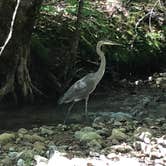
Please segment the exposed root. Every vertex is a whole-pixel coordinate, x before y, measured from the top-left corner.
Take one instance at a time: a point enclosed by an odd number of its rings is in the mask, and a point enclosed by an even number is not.
[[[24,98],[30,97],[29,98],[33,101],[34,96],[33,93],[31,83],[32,85],[31,80],[27,66],[27,59],[29,58],[27,58],[29,54],[29,49],[26,45],[20,48],[20,54],[23,56],[19,57],[19,61],[18,65],[16,79],[17,77],[17,82],[19,86],[21,92]]]
[[[5,96],[9,93],[14,91],[14,74],[9,74],[7,77],[6,83],[4,85],[0,90],[0,100],[3,100],[1,99]]]
[[[34,85],[31,83],[32,90],[33,88],[38,94],[43,96],[47,98],[49,97],[47,96],[40,90]]]
[[[8,73],[6,77],[6,81],[2,87],[1,86],[0,93],[0,101],[7,95],[10,93],[13,94],[14,99],[17,103],[17,98],[15,94],[15,85],[14,87],[15,79],[15,73],[17,65],[18,59],[18,57],[15,58],[14,67],[11,71],[11,72]]]

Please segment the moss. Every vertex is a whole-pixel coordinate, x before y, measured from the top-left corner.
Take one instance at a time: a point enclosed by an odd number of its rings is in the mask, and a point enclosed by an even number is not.
[[[5,144],[10,142],[11,141],[15,139],[15,134],[13,133],[4,133],[0,135],[0,144]]]

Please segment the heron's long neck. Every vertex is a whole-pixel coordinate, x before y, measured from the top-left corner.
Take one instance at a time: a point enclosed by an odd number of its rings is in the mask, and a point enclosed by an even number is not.
[[[100,47],[102,46],[96,48],[98,49],[96,50],[98,55],[99,55],[101,60],[99,69],[97,71],[95,74],[96,74],[96,83],[98,83],[102,78],[104,74],[106,65],[106,60],[103,52],[102,52]]]

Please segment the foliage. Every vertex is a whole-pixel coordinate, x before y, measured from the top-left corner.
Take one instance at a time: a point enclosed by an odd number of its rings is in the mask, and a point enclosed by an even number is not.
[[[108,39],[123,44],[123,47],[114,47],[106,49],[107,54],[108,68],[113,65],[118,72],[125,74],[137,74],[141,73],[143,74],[159,70],[166,61],[166,57],[164,55],[164,51],[166,44],[165,33],[166,35],[166,28],[164,24],[164,10],[165,12],[164,2],[156,1],[122,1],[123,11],[117,11],[110,16],[110,7],[108,12],[104,10],[110,4],[103,4],[103,1],[93,1],[87,0],[84,2],[83,19],[81,26],[81,38],[79,52],[79,58],[86,60],[95,60],[96,58],[95,47],[97,42],[102,39]],[[39,37],[44,36],[50,39],[50,45],[47,47],[58,47],[65,48],[61,52],[61,59],[66,58],[65,49],[67,53],[70,49],[72,38],[70,37],[74,34],[77,9],[77,0],[68,0],[66,1],[56,1],[53,6],[48,4],[41,7],[41,16],[38,22],[38,32]],[[45,20],[49,26],[43,23]],[[126,13],[122,13],[125,9]]]

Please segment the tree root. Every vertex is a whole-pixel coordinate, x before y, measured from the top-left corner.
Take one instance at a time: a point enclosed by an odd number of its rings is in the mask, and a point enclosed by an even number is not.
[[[0,100],[1,100],[10,93],[12,94],[15,101],[17,104],[18,96],[19,96],[21,100],[33,102],[34,101],[34,97],[33,90],[34,90],[41,95],[45,96],[40,90],[33,85],[30,76],[29,71],[27,67],[27,64],[29,52],[29,47],[26,46],[28,45],[24,45],[24,46],[19,48],[18,51],[20,53],[16,55],[14,64],[15,62],[14,68],[12,68],[10,72],[7,76],[6,81],[4,84],[5,85],[1,87],[0,92]]]
[[[14,91],[14,75],[12,74],[8,74],[7,77],[6,83],[4,85],[0,90],[0,100],[3,100],[1,99],[9,93]]]
[[[27,67],[27,63],[29,52],[29,47],[26,46],[28,45],[26,45],[22,46],[19,50],[19,52],[21,56],[19,58],[17,70],[16,75],[16,80],[18,84],[20,91],[22,94],[24,98],[30,98],[31,101],[33,101],[34,97],[31,85],[31,79],[29,73],[29,71]]]

